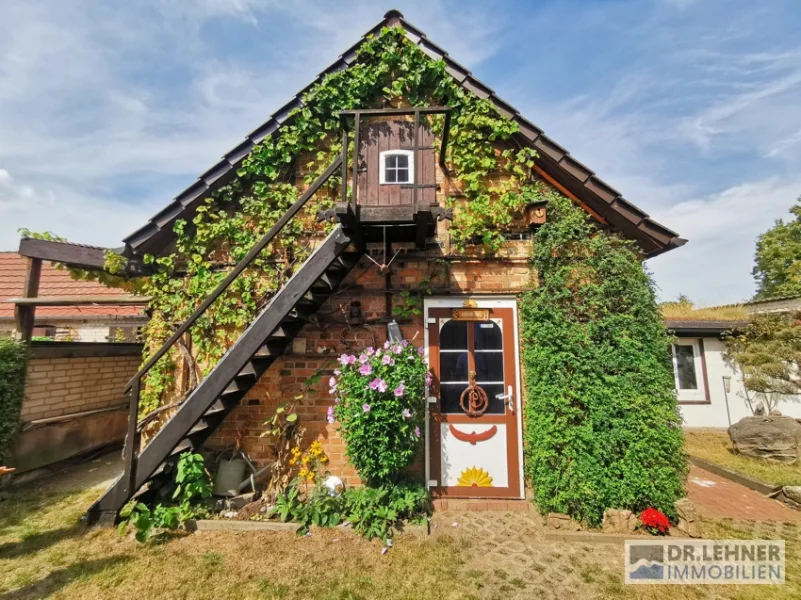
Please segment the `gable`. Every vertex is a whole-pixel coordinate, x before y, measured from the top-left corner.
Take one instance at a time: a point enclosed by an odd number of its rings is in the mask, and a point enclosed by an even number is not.
[[[158,254],[165,250],[174,239],[173,227],[177,219],[191,219],[197,208],[211,193],[234,178],[237,170],[255,147],[269,136],[278,135],[283,124],[290,120],[293,111],[303,106],[303,95],[329,75],[346,69],[357,61],[357,52],[368,38],[377,34],[385,27],[401,27],[408,39],[433,60],[444,62],[446,73],[466,91],[491,102],[500,114],[515,121],[520,129],[514,137],[514,142],[534,148],[539,154],[535,168],[540,176],[607,222],[611,228],[636,241],[647,258],[687,243],[678,234],[656,222],[569,154],[566,150],[545,135],[541,129],[526,119],[513,107],[504,101],[490,88],[478,80],[465,68],[448,56],[447,52],[429,40],[424,33],[405,20],[399,11],[392,10],[370,31],[260,126],[249,134],[244,141],[223,156],[222,160],[202,174],[196,182],[180,194],[144,226],[125,238],[127,253],[133,255]]]

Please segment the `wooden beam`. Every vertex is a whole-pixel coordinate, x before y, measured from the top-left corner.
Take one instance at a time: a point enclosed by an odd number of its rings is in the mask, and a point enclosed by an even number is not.
[[[429,106],[427,107],[386,108],[380,109],[366,109],[344,110],[339,112],[339,116],[353,116],[358,114],[362,116],[397,115],[414,115],[415,113],[436,114],[449,112],[452,108],[445,106]]]
[[[25,343],[30,343],[35,320],[35,305],[17,306],[15,310],[20,337]],[[37,297],[40,281],[42,260],[38,258],[29,258],[23,292],[25,298],[33,298]]]
[[[535,172],[567,197],[571,199],[593,216],[597,221],[604,225],[608,225],[608,221],[599,214],[588,206],[587,204],[580,200],[571,192],[547,173],[539,166],[535,164],[533,168]]]
[[[94,305],[132,305],[147,304],[151,298],[145,296],[123,295],[117,296],[55,296],[33,297],[21,297],[11,298],[1,301],[3,303],[13,303],[19,306],[31,307],[40,306],[71,306]]]
[[[96,271],[104,271],[106,252],[111,249],[84,246],[62,242],[29,238],[23,238],[20,242],[18,253],[23,256],[61,263],[72,267]],[[151,274],[152,270],[149,266],[145,265],[138,259],[128,259],[126,266],[126,272],[120,276],[134,277]]]

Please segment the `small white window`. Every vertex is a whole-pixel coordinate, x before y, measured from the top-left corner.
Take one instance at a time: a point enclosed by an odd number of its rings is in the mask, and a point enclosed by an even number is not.
[[[414,168],[413,151],[409,150],[393,150],[380,152],[380,184],[409,184],[413,182],[414,178]]]
[[[705,385],[702,359],[698,340],[681,340],[673,345],[673,362],[675,382],[679,401],[697,402],[706,400]]]

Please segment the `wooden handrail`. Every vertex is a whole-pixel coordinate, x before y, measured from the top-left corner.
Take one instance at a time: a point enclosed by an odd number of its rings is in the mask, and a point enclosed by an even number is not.
[[[261,253],[283,227],[301,210],[306,203],[317,191],[330,178],[343,162],[343,156],[341,153],[323,173],[278,220],[270,230],[253,246],[246,256],[242,258],[228,275],[203,301],[194,311],[163,344],[155,354],[151,356],[126,385],[124,393],[132,389],[134,383],[142,378],[152,367],[159,360],[166,354],[173,345],[229,286],[249,265],[256,256]]]

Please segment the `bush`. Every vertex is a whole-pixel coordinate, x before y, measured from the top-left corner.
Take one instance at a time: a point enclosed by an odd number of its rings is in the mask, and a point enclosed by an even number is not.
[[[673,502],[682,496],[686,470],[681,426],[669,353],[670,341],[656,304],[652,280],[643,267],[632,244],[612,234],[600,232],[587,221],[586,214],[564,197],[556,196],[548,201],[548,222],[536,232],[533,260],[539,279],[539,287],[525,294],[521,306],[526,384],[525,428],[526,472],[541,511],[565,513],[594,525],[599,523],[606,508],[630,509],[636,512],[653,506],[670,516],[675,516]]]
[[[0,338],[0,465],[5,465],[10,457],[10,449],[19,427],[20,412],[24,394],[26,366],[27,362],[27,348],[24,343],[10,338]]]
[[[373,487],[363,487],[347,488],[340,496],[332,495],[324,485],[318,485],[302,499],[301,482],[297,478],[286,491],[278,496],[273,512],[284,522],[293,521],[299,523],[298,535],[306,534],[312,524],[321,527],[334,527],[345,521],[349,522],[357,533],[369,539],[379,538],[385,541],[392,536],[393,531],[401,527],[404,521],[424,520],[430,511],[428,491],[422,484],[406,483]]]
[[[395,481],[414,458],[419,448],[424,415],[427,368],[419,351],[406,341],[392,345],[388,342],[379,350],[368,348],[358,356],[343,354],[339,359],[341,367],[330,380],[331,391],[336,397],[334,410],[329,412],[329,419],[332,423],[335,417],[341,425],[340,430],[346,445],[347,456],[364,480],[373,486]]]

